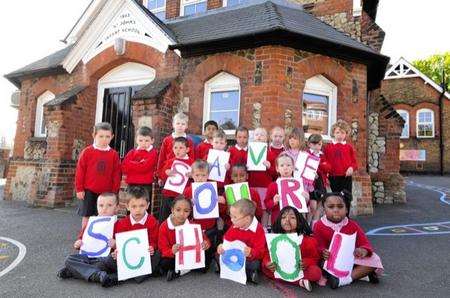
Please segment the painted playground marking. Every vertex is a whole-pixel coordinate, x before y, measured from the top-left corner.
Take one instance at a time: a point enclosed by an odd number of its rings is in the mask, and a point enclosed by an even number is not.
[[[19,251],[18,255],[14,261],[7,267],[4,270],[0,271],[0,276],[1,278],[4,274],[5,275],[16,267],[24,258],[26,254],[26,246],[21,243],[13,239],[8,238],[4,237],[0,237],[0,240],[3,241],[8,242],[18,247]]]
[[[416,224],[410,224],[398,225],[386,226],[370,230],[365,235],[378,236],[418,236],[435,235],[450,234],[450,220],[445,222],[426,223]],[[437,192],[442,196],[438,199],[445,204],[450,205],[450,189],[445,187],[441,187],[426,185],[418,183],[411,181],[406,182],[408,185],[433,191]],[[446,195],[449,194],[449,197]]]

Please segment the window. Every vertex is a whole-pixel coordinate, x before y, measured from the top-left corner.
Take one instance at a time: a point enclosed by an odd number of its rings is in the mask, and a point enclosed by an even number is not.
[[[336,121],[336,111],[337,91],[337,87],[327,79],[321,75],[319,75],[307,80],[304,89],[302,101],[302,123],[307,135],[314,133],[318,133],[324,136],[324,138],[329,139],[330,137],[330,132],[331,124]]]
[[[405,123],[404,124],[404,125],[400,138],[409,138],[409,114],[407,111],[403,110],[397,110],[397,112],[403,119]]]
[[[156,16],[161,20],[164,21],[165,19],[165,12],[166,14],[165,8],[166,4],[166,0],[145,0],[144,3],[149,10]]]
[[[52,92],[48,91],[47,91],[42,94],[42,95],[38,97],[37,102],[36,108],[35,127],[35,131],[34,133],[35,137],[46,137],[46,131],[44,115],[44,105],[51,100],[55,98],[55,96]]]
[[[432,110],[428,109],[421,109],[417,111],[416,125],[417,137],[418,138],[433,138],[435,133],[434,122],[434,113]]]
[[[239,125],[240,99],[240,83],[239,78],[224,72],[217,75],[205,84],[205,89],[204,112],[203,123],[209,120],[214,120],[218,123],[220,128],[224,130],[228,134],[233,134],[235,130]]]
[[[247,3],[249,1],[247,0],[224,0],[223,2],[223,6],[226,7],[230,7],[235,6],[241,4]]]
[[[181,16],[185,16],[206,12],[207,8],[207,1],[203,0],[181,0],[181,5],[180,14]]]

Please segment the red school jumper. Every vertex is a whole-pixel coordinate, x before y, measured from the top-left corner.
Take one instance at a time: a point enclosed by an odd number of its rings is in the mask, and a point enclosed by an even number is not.
[[[207,157],[209,150],[213,148],[212,144],[208,142],[208,140],[204,139],[196,148],[195,156],[196,158],[200,158],[206,160],[207,160]]]
[[[157,167],[158,171],[163,167],[166,161],[170,159],[175,158],[175,156],[173,152],[173,142],[175,138],[173,133],[170,135],[165,137],[162,142],[158,159]],[[194,151],[195,147],[193,142],[191,138],[189,138],[185,133],[184,137],[187,138],[188,142],[188,146],[189,150],[188,154],[190,158],[194,160],[195,158],[195,153]],[[162,179],[161,177],[158,178]]]
[[[158,222],[153,215],[147,213],[139,222],[135,222],[131,217],[131,215],[126,216],[125,218],[121,219],[115,223],[114,230],[114,234],[113,239],[116,235],[118,233],[137,230],[142,229],[147,229],[149,244],[151,246],[156,250],[158,249],[158,239],[159,233]]]
[[[309,153],[309,154],[320,158],[319,165],[317,172],[318,175],[322,181],[323,185],[325,186],[329,184],[328,181],[328,175],[331,170],[331,165],[327,160],[324,153],[321,151],[317,154],[316,154],[311,150],[309,148],[307,152]]]
[[[80,192],[88,190],[97,194],[100,194],[104,192],[109,192],[118,193],[120,188],[120,182],[121,178],[120,169],[120,161],[118,153],[114,150],[108,147],[108,149],[104,150],[95,148],[95,145],[90,145],[81,152],[77,165],[75,177],[75,184],[76,192]]]
[[[224,240],[232,241],[238,240],[243,242],[247,246],[251,248],[250,254],[247,258],[248,261],[253,261],[258,260],[262,261],[266,248],[266,241],[264,229],[254,216],[251,225],[246,229],[241,229],[233,226],[228,229],[224,236]]]
[[[300,235],[301,241],[299,248],[301,253],[301,262],[303,266],[304,275],[304,279],[311,281],[317,281],[321,279],[322,274],[321,270],[319,266],[320,256],[318,249],[318,243],[316,239],[312,236]],[[274,273],[266,268],[266,264],[270,263],[271,261],[269,253],[267,249],[263,261],[262,270],[265,275],[269,278],[275,280]],[[298,285],[298,282],[292,282],[292,284]]]
[[[277,174],[275,168],[276,153],[273,151],[268,150],[266,160],[270,163],[270,167],[268,169],[267,167],[265,171],[249,171],[248,174],[248,178],[249,186],[253,187],[262,188],[267,188],[270,183],[274,181],[274,177],[276,180]]]
[[[330,176],[345,176],[346,172],[349,167],[352,167],[354,171],[357,170],[357,163],[354,149],[352,145],[345,142],[337,143],[333,142],[328,144],[324,147],[324,154],[325,159],[329,162],[331,167],[330,172]]]
[[[133,149],[129,151],[122,162],[122,171],[126,176],[125,180],[127,184],[152,184],[155,174],[158,156],[157,150],[152,146],[148,150],[144,149]]]
[[[278,186],[276,182],[271,182],[273,183],[270,183],[267,189],[266,196],[264,202],[266,206],[266,210],[271,212],[271,224],[273,225],[278,217],[280,210],[280,203],[279,201],[276,205],[273,200],[274,196],[278,194]]]
[[[159,236],[158,245],[160,253],[162,258],[176,258],[172,250],[173,245],[176,244],[175,226],[173,224],[171,220],[171,215],[159,226]],[[209,239],[204,232],[203,235],[203,241],[210,243]],[[189,223],[188,219],[184,224],[188,224]]]
[[[194,160],[192,159],[188,156],[186,156],[186,159],[182,158],[174,158],[170,159],[165,162],[163,167],[160,168],[159,172],[158,177],[165,182],[166,181],[168,177],[165,172],[166,170],[170,170],[175,160],[182,162],[190,166],[193,164]],[[164,197],[168,197],[173,198],[177,197],[180,194],[170,190],[163,189],[161,193],[162,193]],[[186,187],[190,185],[190,184],[189,180],[186,186]]]

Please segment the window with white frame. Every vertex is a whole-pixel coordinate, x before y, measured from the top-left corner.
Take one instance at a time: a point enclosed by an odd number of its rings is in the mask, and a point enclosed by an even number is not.
[[[207,10],[207,1],[205,0],[181,0],[181,4],[180,15],[182,16],[186,16],[204,12],[208,11]]]
[[[329,139],[330,137],[330,129],[332,124],[336,121],[337,101],[337,87],[322,75],[318,75],[307,80],[306,81],[302,101],[302,123],[307,135],[314,133],[322,134],[324,138]]]
[[[166,18],[166,0],[144,0],[144,5],[155,15],[161,20],[164,21]]]
[[[226,7],[231,7],[236,5],[243,4],[248,2],[248,0],[224,0],[223,2],[223,6]]]
[[[37,98],[36,112],[35,121],[35,129],[34,133],[35,137],[46,137],[46,131],[44,115],[44,105],[51,100],[55,98],[55,96],[52,92],[48,91],[47,91]]]
[[[418,138],[433,138],[435,134],[434,112],[430,109],[421,109],[417,111],[416,124],[417,139]]]
[[[240,79],[228,73],[222,72],[205,83],[205,95],[204,104],[203,123],[209,120],[213,120],[217,122],[220,128],[224,130],[228,134],[233,134],[235,130],[239,125],[240,99]]]
[[[400,138],[409,138],[409,115],[408,111],[404,110],[397,110],[397,113],[403,118],[404,122],[403,130],[402,131]]]

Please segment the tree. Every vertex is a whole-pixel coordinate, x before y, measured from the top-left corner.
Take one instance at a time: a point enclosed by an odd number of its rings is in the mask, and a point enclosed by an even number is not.
[[[446,52],[442,54],[436,54],[429,57],[425,59],[413,61],[413,65],[422,72],[438,84],[441,85],[443,81],[443,70],[445,73],[445,82],[446,90],[450,90],[450,52]]]

